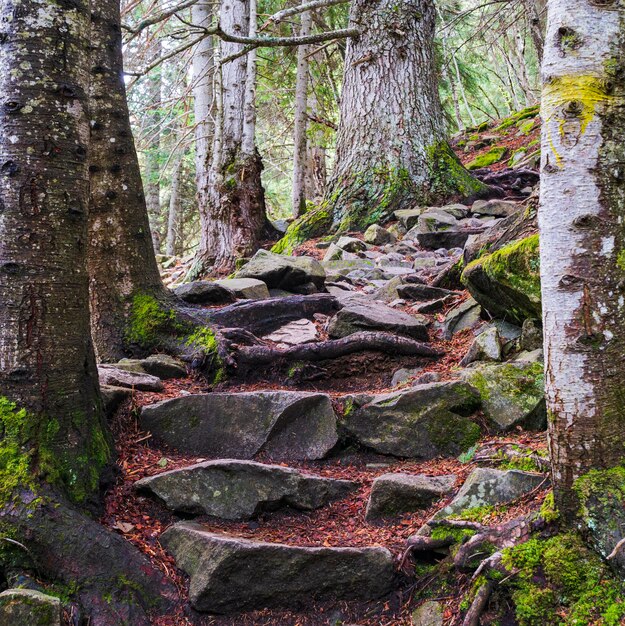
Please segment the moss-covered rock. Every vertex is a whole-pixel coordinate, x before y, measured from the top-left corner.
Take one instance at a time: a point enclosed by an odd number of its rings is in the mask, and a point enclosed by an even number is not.
[[[489,364],[480,364],[463,370],[461,375],[464,380],[477,389],[480,395],[485,416],[489,419],[495,428],[506,431],[519,426],[531,430],[545,430],[547,425],[546,407],[544,396],[544,375],[542,362],[528,363]]]
[[[62,626],[60,599],[30,589],[10,589],[0,594],[0,624],[8,626]]]
[[[539,240],[538,235],[534,235],[503,247],[495,253],[476,259],[464,269],[461,279],[475,300],[494,316],[521,324],[528,318],[540,319],[542,314],[540,275]]]
[[[483,154],[478,156],[466,166],[468,170],[474,170],[490,166],[502,160],[507,155],[507,148],[495,146]]]

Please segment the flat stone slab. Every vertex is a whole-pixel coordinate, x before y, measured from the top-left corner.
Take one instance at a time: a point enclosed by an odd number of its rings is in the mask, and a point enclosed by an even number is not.
[[[134,389],[141,391],[150,391],[159,392],[164,389],[162,382],[158,377],[147,374],[141,374],[127,371],[116,366],[117,365],[102,364],[98,366],[99,383],[102,385]]]
[[[275,460],[310,460],[323,458],[338,442],[336,417],[328,395],[302,392],[276,391],[239,393],[215,393],[184,396],[144,407],[141,413],[141,423],[143,428],[152,432],[155,438],[184,453],[216,458],[250,459],[262,450]]]
[[[4,626],[62,626],[61,611],[61,604],[59,599],[31,589],[8,589],[0,594],[0,623]]]
[[[269,299],[270,295],[268,287],[263,281],[251,278],[235,278],[231,279],[225,279],[215,282],[225,288],[226,288],[235,294],[236,298],[243,299],[258,300]]]
[[[505,471],[489,468],[478,468],[471,473],[456,496],[450,504],[435,515],[435,519],[445,518],[469,509],[487,506],[495,506],[513,501],[543,484],[546,489],[549,485],[544,475],[514,470]]]
[[[311,320],[305,319],[300,319],[289,323],[263,338],[276,343],[280,347],[287,347],[309,343],[316,340],[319,335],[316,325]]]
[[[429,477],[423,474],[413,475],[400,473],[384,474],[374,480],[366,512],[366,519],[371,520],[387,517],[392,517],[426,508],[452,490],[456,481],[456,475]]]
[[[471,447],[480,437],[480,427],[466,416],[479,407],[479,396],[475,390],[465,383],[456,381],[417,385],[395,393],[365,397],[360,405],[356,396],[353,405],[343,418],[342,425],[347,435],[359,443],[378,452],[399,457],[429,459],[441,455],[457,455]]]
[[[187,376],[186,366],[180,361],[166,354],[156,354],[143,359],[123,359],[114,366],[129,372],[140,374],[147,374],[162,379],[169,379],[182,378]]]
[[[175,295],[188,303],[195,304],[228,304],[236,301],[236,294],[230,289],[221,284],[211,281],[195,281],[178,286],[174,290]]]
[[[167,508],[175,512],[200,515],[204,514],[230,520],[250,519],[262,511],[276,510],[283,507],[291,507],[301,510],[314,510],[345,496],[356,488],[357,484],[351,481],[329,479],[307,474],[298,470],[277,465],[271,465],[239,460],[218,460],[205,462],[145,478],[135,483],[137,491],[155,496],[164,503]]]
[[[345,337],[357,332],[374,330],[389,331],[423,341],[427,341],[428,337],[427,327],[429,322],[425,317],[418,315],[411,315],[397,310],[378,302],[372,301],[365,302],[361,299],[347,300],[344,306],[331,321],[328,330],[331,337]]]
[[[248,611],[272,607],[284,607],[297,606],[317,600],[337,599],[344,600],[357,599],[368,600],[383,596],[392,589],[394,577],[393,557],[385,548],[310,548],[260,542],[207,532],[200,524],[184,522],[173,526],[161,535],[161,542],[173,555],[178,566],[190,576],[190,604],[198,611],[221,613]]]

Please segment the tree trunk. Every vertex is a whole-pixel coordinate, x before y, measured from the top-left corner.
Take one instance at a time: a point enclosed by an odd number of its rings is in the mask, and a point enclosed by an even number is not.
[[[547,9],[547,0],[523,0],[531,35],[539,62],[542,63],[545,40]]]
[[[147,608],[162,607],[161,592],[170,595],[174,591],[135,548],[80,513],[66,498],[85,505],[97,499],[102,471],[111,461],[111,446],[101,412],[94,353],[89,330],[89,282],[87,270],[89,182],[88,161],[89,131],[88,106],[90,2],[76,0],[69,6],[47,0],[24,0],[0,5],[3,44],[0,48],[0,87],[5,99],[0,114],[0,192],[2,216],[0,223],[0,465],[0,535],[26,545],[28,549],[3,547],[0,557],[1,568],[36,570],[37,575],[75,587],[92,626],[115,626],[123,622],[148,626]]]
[[[327,161],[326,140],[324,131],[318,126],[307,141],[306,171],[305,174],[305,186],[307,199],[317,206],[321,202],[325,193],[327,185]],[[314,91],[314,88],[308,97],[308,103],[311,114],[316,115],[318,106]]]
[[[620,3],[583,0],[550,0],[543,73],[543,167],[539,221],[541,236],[541,270],[546,348],[546,380],[550,443],[556,501],[563,514],[570,519],[578,512],[573,482],[591,469],[615,467],[625,458],[623,443],[625,404],[623,397],[623,355],[625,351],[625,299],[622,292],[625,255],[623,163],[625,159],[625,110],[622,105],[625,88],[623,61],[625,57],[625,9]]]
[[[363,27],[363,35],[348,42],[341,107],[341,120],[338,133],[336,164],[326,197],[334,226],[341,230],[366,227],[398,209],[444,201],[450,197],[469,198],[478,196],[484,189],[462,166],[447,144],[445,122],[439,98],[434,63],[434,38],[435,8],[432,0],[410,0],[400,3],[388,0],[373,3],[365,0],[353,0],[350,23]]]
[[[223,274],[232,270],[236,259],[252,254],[259,248],[261,239],[270,231],[265,213],[265,198],[261,180],[262,164],[260,156],[254,145],[255,111],[254,95],[256,80],[255,55],[249,60],[243,56],[220,67],[218,99],[218,117],[213,150],[213,162],[209,175],[206,209],[201,212],[201,241],[195,261],[187,277],[192,280],[206,273]],[[250,33],[250,0],[232,0],[221,4],[220,25],[226,33]],[[241,51],[243,45],[221,41],[219,58],[224,58]],[[255,23],[251,28],[255,33]]]
[[[297,53],[297,69],[295,99],[294,132],[293,186],[292,191],[292,212],[294,217],[299,217],[306,209],[307,192],[306,185],[306,169],[308,140],[307,142],[309,64],[308,57],[310,46],[299,46]],[[312,24],[312,13],[308,11],[302,14],[301,19],[300,36],[304,37],[310,35]]]
[[[119,8],[118,0],[99,0],[93,7],[92,55],[90,116],[92,120],[90,150],[90,214],[89,263],[92,330],[98,358],[103,361],[116,361],[128,354],[128,321],[135,298],[147,295],[159,296],[165,294],[161,281],[153,250],[145,199],[135,147],[130,126],[123,75],[122,48]]]
[[[180,190],[181,184],[184,153],[180,151],[175,160],[173,167],[168,218],[168,222],[166,244],[166,254],[173,257],[176,253],[176,244],[178,233],[178,226],[180,210]]]

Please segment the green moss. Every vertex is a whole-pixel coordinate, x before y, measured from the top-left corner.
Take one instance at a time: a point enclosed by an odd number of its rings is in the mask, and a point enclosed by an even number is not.
[[[206,359],[210,361],[207,369],[212,373],[212,383],[217,384],[224,381],[227,376],[223,361],[218,353],[218,342],[214,332],[208,327],[198,328],[186,338],[185,345],[195,350],[201,351]]]
[[[271,251],[278,254],[291,254],[297,246],[309,239],[321,236],[327,233],[330,229],[332,225],[332,217],[327,208],[323,205],[320,207],[308,211],[289,226],[284,236],[272,247]]]
[[[132,302],[128,326],[126,330],[126,341],[147,350],[158,347],[164,335],[180,334],[185,332],[185,327],[179,323],[175,309],[166,309],[154,296],[142,293],[134,296]]]
[[[537,234],[507,245],[489,256],[480,259],[476,259],[468,265],[463,274],[462,280],[463,284],[467,285],[466,275],[468,270],[480,264],[484,272],[491,280],[501,283],[525,294],[535,302],[540,303],[541,299],[539,238]]]
[[[443,414],[437,415],[436,419],[429,420],[426,426],[428,435],[433,444],[441,451],[467,451],[478,442],[481,436],[481,430],[478,425],[467,418],[463,418],[451,413],[447,415]]]
[[[465,528],[459,528],[442,525],[434,527],[431,533],[431,539],[436,541],[441,540],[453,540],[453,544],[460,544],[465,542],[476,534],[476,531]]]
[[[617,265],[620,270],[625,271],[625,250],[621,250],[618,255],[617,260]]]
[[[434,204],[448,200],[452,196],[460,196],[464,199],[474,198],[484,193],[487,187],[469,173],[462,164],[447,142],[441,142],[431,146],[426,149],[428,170],[431,183],[431,193],[423,204]]]
[[[485,153],[477,157],[466,166],[468,170],[474,170],[490,166],[502,160],[507,153],[507,148],[494,146]]]
[[[619,506],[625,505],[625,467],[618,466],[607,470],[592,470],[576,480],[574,484],[574,489],[580,504],[580,509],[579,514],[582,519],[588,520],[590,514],[585,504],[592,498],[598,500],[600,504],[610,505],[615,504]]]
[[[622,582],[611,571],[598,555],[587,547],[577,534],[567,533],[547,539],[533,538],[522,544],[503,551],[503,563],[509,570],[518,572],[516,576],[508,579],[504,584],[511,589],[517,620],[521,626],[541,626],[545,624],[580,626],[590,624],[617,625],[625,615],[625,605],[622,600],[624,590]]]
[[[480,523],[484,522],[486,518],[491,517],[496,514],[505,511],[505,506],[482,505],[465,509],[456,514],[450,515],[449,518],[463,521],[467,521]]]
[[[535,117],[539,114],[540,110],[540,106],[532,106],[534,107],[529,107],[505,119],[495,130],[495,132],[501,132],[515,125],[519,122],[526,119]]]

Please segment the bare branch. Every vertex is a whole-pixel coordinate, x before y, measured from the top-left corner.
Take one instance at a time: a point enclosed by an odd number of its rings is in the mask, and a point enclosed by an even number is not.
[[[260,29],[261,31],[271,24],[275,24],[287,18],[301,13],[331,6],[349,2],[351,0],[311,0],[313,1],[301,5],[285,9],[276,13],[267,19]]]

